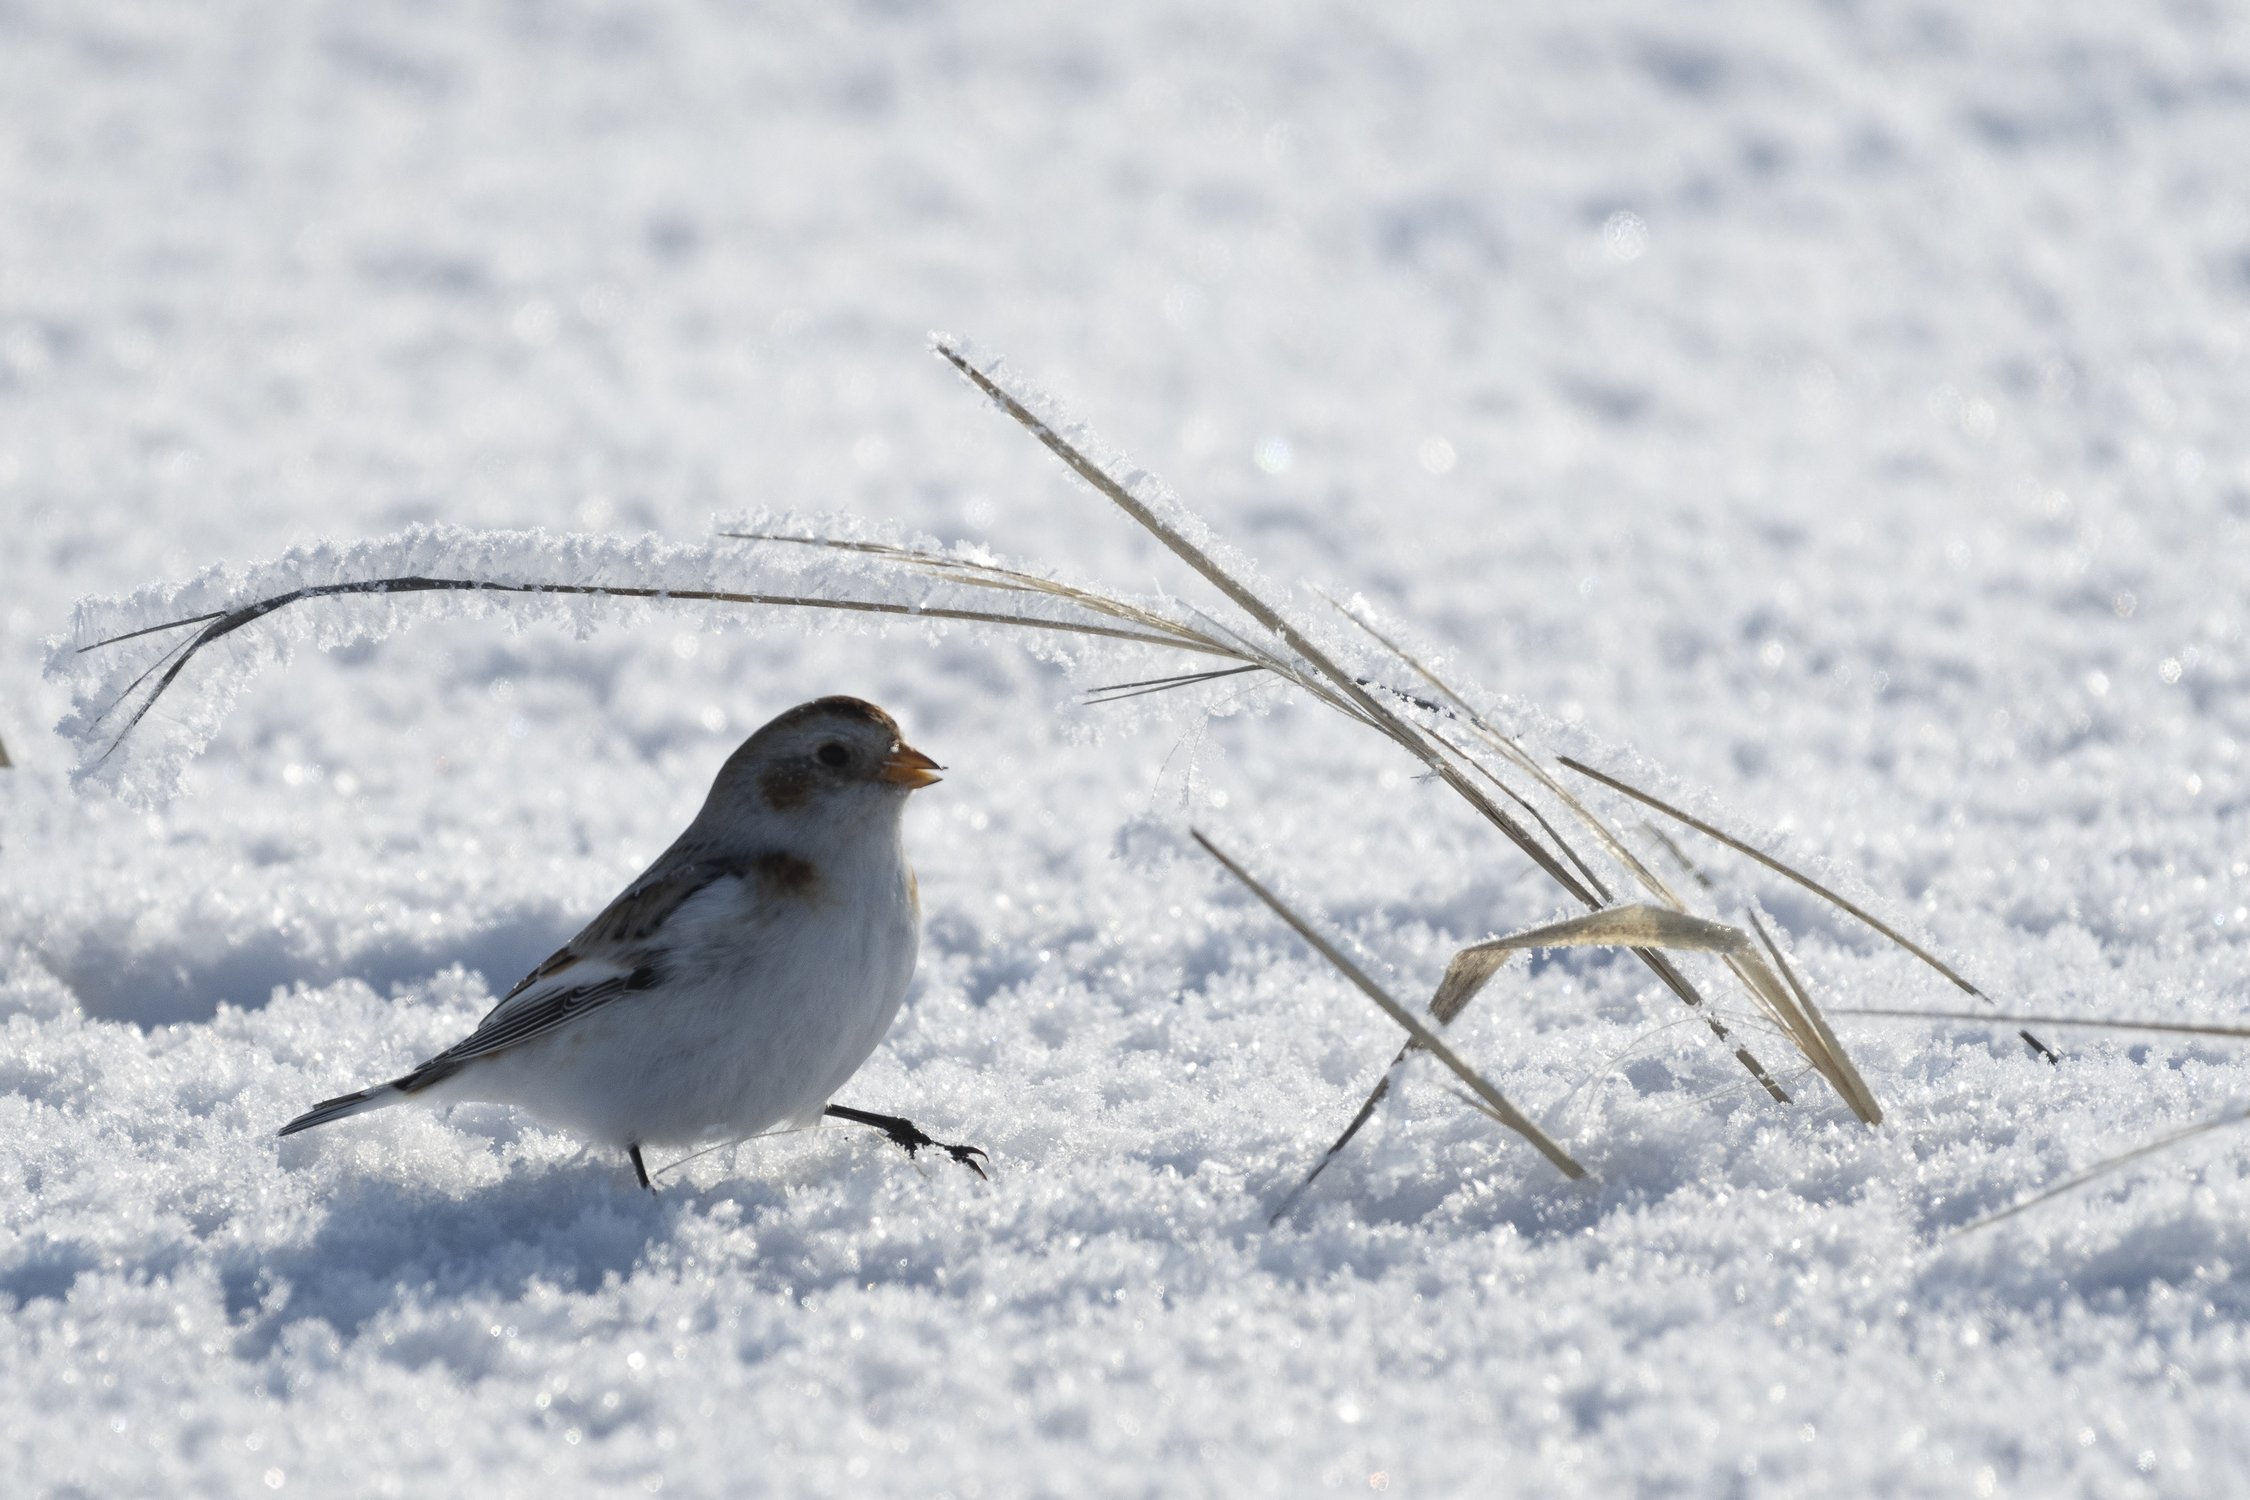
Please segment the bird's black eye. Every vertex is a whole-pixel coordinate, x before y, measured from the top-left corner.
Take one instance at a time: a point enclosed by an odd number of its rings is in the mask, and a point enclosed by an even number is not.
[[[844,766],[850,760],[850,752],[842,743],[831,741],[819,746],[815,753],[816,759],[824,765],[834,768]]]

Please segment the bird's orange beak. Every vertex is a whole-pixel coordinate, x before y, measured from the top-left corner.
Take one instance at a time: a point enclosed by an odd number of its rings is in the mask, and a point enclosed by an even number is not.
[[[942,779],[933,773],[942,769],[933,759],[911,747],[900,743],[880,765],[878,775],[885,782],[911,790],[926,787]]]

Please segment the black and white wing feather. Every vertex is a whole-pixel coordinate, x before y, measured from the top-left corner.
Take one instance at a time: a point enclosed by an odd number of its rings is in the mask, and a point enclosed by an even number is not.
[[[722,881],[742,884],[761,870],[760,858],[690,857],[668,854],[618,897],[578,935],[521,979],[466,1038],[387,1084],[324,1101],[285,1125],[278,1134],[287,1136],[428,1089],[473,1062],[531,1041],[606,1005],[655,988],[664,974],[658,935],[691,899]]]

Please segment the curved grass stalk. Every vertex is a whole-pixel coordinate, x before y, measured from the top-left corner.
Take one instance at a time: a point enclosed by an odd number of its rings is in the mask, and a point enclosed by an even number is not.
[[[104,719],[121,708],[152,675],[155,685],[130,713],[100,758],[112,754],[201,651],[223,638],[278,611],[305,602],[340,596],[382,596],[437,592],[471,592],[657,600],[816,609],[1020,627],[1179,649],[1241,661],[1240,653],[1217,640],[1176,624],[1164,632],[1091,620],[1073,621],[959,608],[837,596],[817,596],[711,590],[646,588],[626,585],[546,583],[501,583],[487,580],[404,576],[306,586],[260,599],[235,609],[185,617],[113,636],[79,648],[81,654],[170,629],[200,626],[194,635],[172,647],[96,716]]]
[[[1883,1111],[1761,926],[1762,951],[1742,929],[1662,905],[1616,906],[1464,948],[1451,961],[1432,1002],[1433,1013],[1448,1005],[1456,1012],[1493,977],[1512,954],[1530,949],[1561,947],[1649,948],[1673,952],[1709,952],[1731,960],[1761,1008],[1865,1124],[1880,1124]]]
[[[887,543],[780,534],[720,532],[721,538],[803,546],[869,555],[973,586],[1054,597],[1142,628],[1173,637],[1185,649],[1209,648],[1213,643],[1207,633],[1141,607],[1090,590],[1019,570]]]

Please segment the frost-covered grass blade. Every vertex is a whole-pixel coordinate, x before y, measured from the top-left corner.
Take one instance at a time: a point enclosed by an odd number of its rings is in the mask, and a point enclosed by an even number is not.
[[[1467,1085],[1481,1109],[1505,1127],[1524,1137],[1564,1174],[1574,1180],[1585,1177],[1584,1168],[1460,1058],[1441,1039],[1310,924],[1199,831],[1192,835],[1222,866],[1290,926],[1326,960],[1398,1023],[1416,1044],[1428,1051]]]
[[[1858,1017],[1947,1022],[1978,1026],[2007,1025],[2031,1025],[2101,1029],[2229,1039],[2250,1039],[2250,1025],[2181,1022],[2140,1018],[2084,1017],[2057,1014],[1989,1013],[1966,1011],[1941,1011],[1880,1007],[1835,1007],[1834,1014]]]
[[[1464,948],[1451,961],[1431,1008],[1457,1014],[1514,953],[1536,948],[1571,947],[1643,948],[1717,954],[1731,961],[1767,1014],[1865,1123],[1880,1124],[1883,1111],[1792,976],[1786,983],[1769,957],[1780,958],[1768,939],[1764,952],[1740,928],[1660,905],[1629,905],[1610,908]]]
[[[1995,1003],[1989,995],[1933,953],[1869,911],[1801,871],[1733,835],[1629,782],[1569,757],[1557,757],[1560,764],[1693,829],[1790,880],[1858,920],[1909,953],[1967,993],[1989,1004]],[[2027,1046],[2051,1064],[2059,1063],[2059,1054],[2027,1029],[2018,1033]]]
[[[2250,1039],[2250,1025],[2171,1021],[2159,1019],[1921,1010],[1890,1007],[1839,1007],[1836,1014],[1865,1018],[1955,1023],[1984,1027],[2003,1025],[2072,1027],[2235,1040]],[[2250,1119],[2250,1110],[2234,1109],[2107,1158],[2007,1208],[1977,1219],[1956,1232],[1969,1233],[1998,1223],[2097,1180],[2135,1161],[2221,1128]]]
[[[2089,1185],[2137,1161],[2234,1124],[2250,1121],[2250,1109],[2235,1108],[2105,1159],[2007,1207],[1973,1221],[1954,1232],[1959,1235],[1986,1229]]]
[[[123,720],[91,759],[97,765],[115,753],[202,652],[238,631],[295,606],[342,597],[394,597],[442,593],[530,596],[835,611],[920,620],[1014,627],[1240,659],[1234,647],[1191,624],[1172,621],[1135,604],[1062,584],[1016,588],[1078,611],[1058,617],[912,599],[857,597],[845,592],[803,593],[547,580],[515,582],[482,578],[399,575],[307,585],[267,594],[230,608],[173,618],[105,636],[74,649],[79,656],[170,630],[190,630],[108,701],[84,715],[87,727],[103,725],[122,712]],[[1264,664],[1251,662],[1241,669],[1260,670]]]

